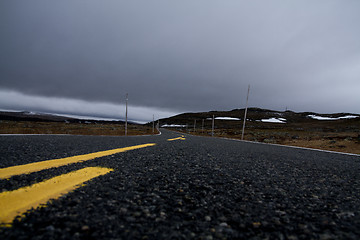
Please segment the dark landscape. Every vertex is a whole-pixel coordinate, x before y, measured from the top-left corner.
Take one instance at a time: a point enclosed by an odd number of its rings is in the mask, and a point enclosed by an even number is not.
[[[292,111],[284,111],[282,112],[256,108],[248,108],[244,140],[267,143],[279,144],[296,146],[351,153],[360,154],[360,115],[348,113],[321,114],[310,112],[297,113]],[[228,138],[241,139],[242,129],[243,123],[244,109],[237,109],[230,111],[218,111],[194,113],[186,113],[164,119],[160,119],[161,126],[176,130],[193,134],[211,136],[212,134],[212,117],[215,116],[215,123],[214,136]],[[239,120],[218,120],[217,117],[224,117],[233,118]],[[282,123],[260,121],[271,119]],[[316,117],[319,117],[333,120],[318,120]],[[345,118],[348,116],[354,116],[351,118]],[[194,125],[196,119],[196,125],[194,131]],[[202,125],[204,119],[204,129]],[[309,117],[310,116],[316,116],[315,118]]]
[[[89,120],[25,112],[1,113],[1,133],[14,135],[0,136],[1,165],[2,169],[13,166],[147,143],[154,143],[153,147],[121,153],[31,173],[14,176],[7,179],[0,179],[0,188],[4,196],[12,191],[88,167],[104,167],[112,169],[111,173],[94,179],[77,189],[57,199],[53,199],[40,207],[34,208],[14,220],[12,225],[0,224],[0,236],[5,239],[292,239],[359,239],[359,200],[356,196],[359,191],[359,155],[348,156],[343,154],[295,149],[273,145],[253,144],[257,142],[298,146],[359,154],[360,144],[359,137],[360,121],[358,115],[346,113],[333,114],[297,113],[289,111],[281,112],[255,108],[249,108],[245,131],[245,141],[232,141],[224,138],[241,139],[243,109],[197,113],[185,113],[158,121],[163,128],[161,135],[152,135],[152,122],[143,125],[132,123],[128,125],[128,135],[148,135],[142,136],[124,137],[124,122]],[[212,137],[212,116],[216,117],[214,137]]]
[[[125,135],[125,121],[106,121],[86,119],[82,119],[46,114],[23,112],[0,112],[0,134],[59,134],[82,135],[101,135],[120,136]],[[145,135],[153,133],[152,127],[145,126],[140,124],[129,122],[127,135]],[[156,129],[154,133],[158,133]]]
[[[257,108],[248,108],[244,140],[257,142],[295,146],[342,152],[360,154],[360,115],[349,113],[321,114],[310,112],[297,113],[292,111],[286,111],[282,112]],[[0,134],[61,134],[84,135],[104,135],[121,136],[125,134],[125,123],[121,121],[107,121],[79,119],[48,114],[37,114],[25,112],[0,112]],[[244,109],[235,109],[230,111],[216,111],[192,113],[185,113],[159,120],[161,127],[195,135],[212,136],[212,117],[215,116],[214,129],[214,137],[241,139]],[[153,122],[145,124],[128,123],[128,135],[142,135],[153,134]],[[154,134],[159,133],[155,128]]]

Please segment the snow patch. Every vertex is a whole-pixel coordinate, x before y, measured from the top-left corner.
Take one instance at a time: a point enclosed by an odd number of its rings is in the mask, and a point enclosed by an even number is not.
[[[214,119],[219,120],[234,120],[238,121],[242,119],[230,117],[217,117]]]
[[[259,120],[262,122],[273,123],[286,123],[286,119],[284,118],[273,118],[275,117],[267,119],[263,119]]]
[[[352,115],[348,115],[340,117],[335,118],[333,117],[325,117],[314,115],[309,115],[307,116],[313,119],[320,120],[334,120],[347,119],[351,119],[359,117],[359,116]]]
[[[215,120],[233,120],[237,121],[242,120],[240,118],[226,117],[215,117]],[[207,120],[212,120],[212,118],[207,118]]]
[[[39,115],[37,113],[33,112],[24,112],[25,115]]]
[[[89,120],[106,121],[118,121],[122,119],[108,118],[102,117],[86,116],[81,115],[65,114],[49,114],[49,115],[65,117],[73,118],[81,120]]]
[[[170,124],[163,124],[165,125],[161,125],[161,127],[186,127],[186,125],[182,125],[172,124],[168,125]]]

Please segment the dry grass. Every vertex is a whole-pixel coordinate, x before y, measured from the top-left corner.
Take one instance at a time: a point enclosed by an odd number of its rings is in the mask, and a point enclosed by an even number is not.
[[[320,131],[318,132],[298,131],[286,129],[285,130],[277,129],[246,129],[244,137],[244,140],[267,143],[295,146],[334,151],[349,153],[360,154],[360,141],[357,133],[353,132],[324,132]],[[214,135],[216,137],[220,137],[237,139],[241,139],[241,130],[227,129],[216,129]],[[196,135],[211,136],[211,130],[205,129],[204,131],[198,130],[194,132],[193,129],[188,129],[188,133]],[[185,130],[181,130],[179,131],[185,132]]]
[[[21,121],[0,121],[0,134],[60,134],[83,135],[104,135],[121,136],[125,135],[125,129],[124,124],[104,123],[76,123],[54,122],[43,122]],[[142,125],[128,124],[128,135],[148,135],[152,134],[152,128]],[[154,132],[157,134],[157,131]]]
[[[298,113],[290,111],[280,112],[256,108],[249,108],[247,118],[244,140],[259,142],[298,146],[312,148],[360,154],[360,117],[351,119],[344,119],[333,121],[322,121],[311,118],[307,116],[311,114],[319,115],[311,112]],[[187,126],[187,130],[184,128],[177,128],[178,131],[186,131],[192,134],[211,136],[212,122],[212,117],[225,117],[242,118],[244,115],[244,109],[235,109],[230,111],[217,111],[194,113],[184,113],[168,118],[160,120],[162,124]],[[240,139],[242,130],[243,122],[234,120],[225,120],[215,119],[215,137],[222,137]],[[261,119],[278,118],[280,117],[285,118],[287,123],[272,123],[260,121]],[[335,118],[340,116],[349,115],[344,113],[337,114],[326,114],[326,116]],[[195,119],[197,129],[194,134]],[[204,132],[200,131],[204,126]]]

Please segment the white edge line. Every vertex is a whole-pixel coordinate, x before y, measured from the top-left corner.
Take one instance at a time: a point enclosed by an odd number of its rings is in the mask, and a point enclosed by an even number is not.
[[[329,153],[333,153],[346,155],[355,156],[360,156],[360,154],[349,153],[341,152],[326,150],[319,149],[313,148],[301,147],[297,146],[285,145],[277,144],[267,143],[251,141],[245,140],[235,139],[219,137],[219,138],[229,140],[243,142],[258,144],[269,145],[284,147],[299,149],[309,150],[316,151],[324,152]]]
[[[341,152],[326,150],[311,148],[295,146],[287,145],[275,144],[259,142],[244,140],[230,138],[220,137],[215,137],[216,138],[234,141],[245,142],[255,144],[272,145],[276,146],[292,148],[299,149],[307,150],[324,152],[329,153],[341,154],[345,155],[354,156],[360,156],[360,154],[349,153]],[[183,134],[197,137],[201,137],[214,138],[214,137],[206,136],[194,135],[186,133],[183,133]],[[181,133],[183,132],[178,132]]]

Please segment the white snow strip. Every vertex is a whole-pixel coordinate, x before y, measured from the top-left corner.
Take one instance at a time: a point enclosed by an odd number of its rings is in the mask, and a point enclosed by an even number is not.
[[[216,117],[215,120],[236,120],[237,121],[242,119],[230,117]]]
[[[181,125],[173,124],[167,125],[169,124],[165,124],[160,127],[186,127],[186,125]]]
[[[359,117],[359,116],[352,115],[348,115],[340,117],[335,118],[329,117],[325,117],[314,115],[308,115],[308,117],[318,120],[334,120],[347,119],[351,119]]]
[[[39,115],[37,113],[33,112],[26,112],[23,114],[28,115]]]
[[[48,114],[46,115],[51,115],[63,117],[68,117],[77,119],[82,120],[87,120],[104,121],[121,121],[125,122],[125,120],[124,119],[108,118],[104,117],[86,116],[82,115],[66,114]],[[142,121],[137,121],[129,119],[129,122],[140,124],[144,124],[148,122]]]
[[[100,117],[86,116],[80,115],[64,114],[52,114],[50,115],[58,116],[74,118],[82,120],[90,120],[107,121],[118,121],[122,119],[108,118]]]
[[[215,120],[234,120],[238,121],[242,119],[239,118],[227,117],[215,117]],[[205,120],[212,120],[212,118],[208,118]]]
[[[360,116],[348,115],[347,116],[339,117],[341,119],[351,119],[359,117]]]
[[[273,123],[285,123],[286,119],[282,118],[272,118],[268,119],[263,119],[259,120],[262,122]]]

